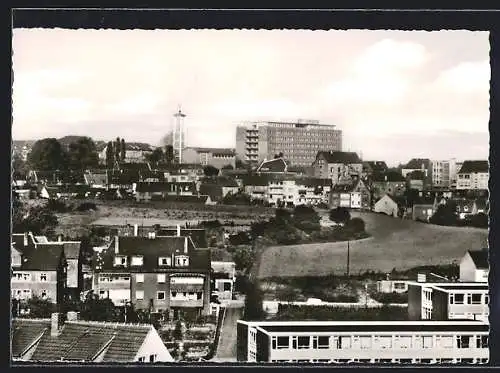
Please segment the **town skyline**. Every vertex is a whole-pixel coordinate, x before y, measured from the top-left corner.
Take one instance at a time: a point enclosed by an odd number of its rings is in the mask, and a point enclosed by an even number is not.
[[[364,159],[383,160],[392,165],[414,158],[449,159],[487,159],[489,138],[489,49],[487,32],[452,31],[428,32],[377,31],[243,31],[235,30],[139,31],[16,29],[13,36],[13,140],[28,140],[69,135],[83,135],[99,140],[110,140],[118,136],[130,141],[160,145],[160,140],[173,126],[173,115],[180,103],[186,113],[187,145],[209,147],[235,147],[235,126],[247,121],[295,121],[299,119],[312,119],[335,126],[343,132],[343,150],[361,153]]]

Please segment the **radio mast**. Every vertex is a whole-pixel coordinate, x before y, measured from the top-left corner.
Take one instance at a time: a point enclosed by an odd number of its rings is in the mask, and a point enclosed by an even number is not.
[[[177,163],[182,164],[182,151],[184,147],[185,143],[185,139],[184,118],[187,116],[181,111],[181,107],[179,104],[178,111],[174,114],[175,120],[173,135],[173,143],[174,153]]]

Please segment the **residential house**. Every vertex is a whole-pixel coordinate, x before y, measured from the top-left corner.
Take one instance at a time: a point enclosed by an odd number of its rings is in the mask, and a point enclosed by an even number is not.
[[[370,184],[372,193],[372,197],[375,201],[383,197],[386,193],[396,197],[400,197],[404,195],[406,191],[406,179],[399,172],[393,171],[388,171],[383,173],[374,173],[370,178]]]
[[[229,194],[237,194],[240,188],[237,182],[230,178],[222,176],[218,176],[220,177],[206,178],[202,179],[199,188],[199,193],[202,195],[206,195],[210,196],[211,200],[219,202],[223,199]]]
[[[216,296],[219,301],[231,300],[233,296],[234,286],[236,279],[236,264],[232,261],[213,261],[212,259],[211,264],[213,281],[212,296]]]
[[[456,189],[462,190],[466,189],[473,190],[488,190],[489,172],[489,166],[487,160],[465,160],[457,174],[458,176]]]
[[[125,144],[126,153],[125,151],[125,163],[139,163],[146,162],[147,158],[155,149],[150,145],[145,143],[135,142],[125,143]],[[106,144],[98,154],[100,163],[105,164],[106,162],[106,156],[107,146]]]
[[[383,174],[387,172],[388,171],[388,167],[385,161],[364,161],[363,164],[363,169],[362,174],[363,178],[371,178],[372,175],[377,174]]]
[[[404,293],[408,291],[408,282],[403,280],[394,280],[389,279],[385,280],[381,280],[377,281],[377,291],[381,293],[400,293],[398,294]]]
[[[310,205],[314,206],[321,203],[328,204],[332,185],[331,179],[325,179],[305,177],[295,178],[295,182],[297,189],[297,195],[295,200],[294,205]]]
[[[252,200],[256,200],[267,201],[269,177],[264,174],[258,175],[247,175],[243,176],[242,180],[244,192],[250,196]]]
[[[105,189],[108,185],[108,175],[106,171],[106,170],[102,171],[89,171],[84,174],[84,176],[86,184],[92,188],[99,189]]]
[[[330,151],[319,151],[313,164],[314,172],[314,177],[319,178],[332,179],[333,186],[342,180],[352,178],[353,176],[362,177],[363,163],[356,153],[352,152]]]
[[[288,171],[288,166],[286,162],[283,158],[274,158],[276,159],[268,160],[264,160],[257,168],[256,172],[259,173],[287,173]]]
[[[432,174],[432,186],[435,188],[450,188],[452,184],[456,181],[456,163],[454,159],[450,160],[431,160]]]
[[[134,305],[135,309],[149,309],[154,312],[167,312],[175,318],[181,312],[190,312],[206,315],[210,313],[210,289],[211,277],[210,250],[196,248],[193,242],[189,236],[157,236],[153,233],[148,237],[114,237],[107,250],[97,255],[95,262],[94,291],[101,297],[106,297],[112,300],[115,305],[122,306],[129,302]]]
[[[173,362],[173,359],[158,333],[152,325],[140,324],[129,324],[83,321],[78,320],[78,313],[70,312],[67,316],[67,320],[63,322],[60,314],[52,314],[51,319],[13,319],[11,329],[11,357],[13,361],[83,363],[133,363]]]
[[[295,205],[297,193],[297,188],[294,179],[286,177],[276,177],[274,178],[270,178],[268,182],[268,189],[267,202],[270,206],[283,207],[292,207]]]
[[[67,262],[65,256],[63,243],[54,243],[38,245],[34,245],[28,250],[19,249],[14,241],[14,249],[12,252],[12,260],[11,293],[12,299],[19,301],[19,312],[23,312],[24,307],[23,302],[35,296],[59,304],[66,299],[67,291],[66,282],[67,284]]]
[[[412,210],[412,219],[418,221],[423,221],[428,222],[435,212],[437,208],[435,197],[433,195],[420,193],[419,197],[413,201]]]
[[[141,182],[137,182],[133,187],[137,201],[163,200],[167,196],[191,196],[197,194],[196,184],[192,182],[155,182],[151,183]]]
[[[86,185],[67,185],[49,186],[41,185],[39,194],[41,198],[46,199],[63,199],[84,198],[91,189]]]
[[[488,249],[484,249],[482,250],[468,250],[460,262],[460,281],[465,282],[477,282],[488,283],[489,270]]]
[[[428,159],[415,158],[410,160],[407,164],[402,167],[401,172],[403,177],[407,177],[407,175],[412,173],[416,171],[419,171],[423,173],[425,178],[429,181],[428,185],[432,185],[432,162]]]
[[[414,171],[406,175],[407,183],[407,189],[411,190],[415,190],[421,192],[425,190],[429,184],[426,184],[426,180],[427,178],[424,173],[425,172],[419,171]]]
[[[374,205],[373,211],[377,213],[383,213],[390,216],[397,217],[398,217],[399,213],[399,206],[394,200],[391,195],[385,194],[382,198],[377,201]]]
[[[439,283],[425,282],[414,282],[410,281],[408,284],[408,315],[410,320],[434,320],[438,321],[451,320],[479,320],[488,322],[489,308],[489,291],[487,283],[469,282],[443,282]]]
[[[354,178],[351,180],[334,185],[330,194],[330,208],[335,209],[333,208],[343,207],[355,209],[370,209],[371,203],[370,197],[370,192],[363,181],[359,178]]]
[[[489,356],[488,341],[489,327],[487,323],[479,321],[270,321],[249,321],[237,320],[237,360],[241,362],[306,363],[401,363],[405,364],[456,363],[487,363]]]
[[[191,147],[187,147],[182,151],[183,162],[187,163],[198,164],[205,166],[209,165],[217,168],[221,169],[226,166],[232,166],[232,168],[236,168],[236,158],[235,149],[229,148],[209,148]]]

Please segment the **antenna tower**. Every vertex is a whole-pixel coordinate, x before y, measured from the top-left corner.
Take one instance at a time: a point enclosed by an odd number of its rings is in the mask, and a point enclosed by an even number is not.
[[[173,143],[174,153],[177,163],[182,164],[182,151],[185,145],[185,138],[184,119],[186,116],[181,110],[180,104],[178,107],[178,111],[174,114],[175,120],[174,128],[173,133]]]

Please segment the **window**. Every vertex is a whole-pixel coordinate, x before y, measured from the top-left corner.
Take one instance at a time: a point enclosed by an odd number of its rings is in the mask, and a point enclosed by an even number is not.
[[[145,362],[145,357],[139,357],[138,362]]]
[[[155,362],[156,360],[157,355],[156,354],[152,354],[150,355],[149,356],[149,362]]]
[[[454,304],[464,304],[464,294],[454,294]]]
[[[143,283],[144,281],[144,274],[136,274],[136,282],[139,283]]]
[[[477,336],[476,339],[476,348],[488,348],[488,336],[482,335],[484,336]]]
[[[47,291],[45,290],[41,290],[41,298],[43,299],[47,298]]]
[[[169,257],[159,257],[158,262],[159,262],[159,266],[171,266],[171,258]]]
[[[126,259],[128,259],[124,256],[116,256],[115,259],[114,263],[116,267],[117,266],[126,265]]]
[[[198,292],[196,293],[197,299],[197,300],[201,300],[202,298],[202,292]]]
[[[165,283],[166,279],[166,275],[164,274],[158,274],[157,277],[157,282],[160,283]]]
[[[466,349],[470,348],[470,341],[471,337],[462,335],[463,336],[457,336],[457,347],[460,349]]]
[[[489,295],[484,295],[484,300],[485,298],[484,304],[488,305],[489,303]]]
[[[164,291],[160,291],[158,292],[157,293],[157,299],[160,300],[165,300],[165,293]]]
[[[231,291],[231,283],[229,282],[225,282],[223,285],[223,290],[226,291]]]
[[[47,274],[45,273],[41,273],[40,276],[40,281],[45,282],[43,281],[47,281]]]
[[[187,256],[181,255],[183,256],[176,256],[175,259],[175,265],[178,266],[182,267],[189,266],[189,257]]]
[[[471,297],[471,304],[481,304],[481,294],[472,294]]]
[[[337,340],[337,349],[349,349],[351,346],[351,340],[349,336],[339,336]]]
[[[136,293],[136,300],[143,300],[144,298],[144,291],[142,290],[137,290]]]
[[[310,347],[310,337],[308,336],[300,336],[297,338],[298,342],[298,349],[309,349]]]
[[[432,336],[424,336],[422,337],[423,343],[423,348],[432,348],[433,346],[433,340]]]
[[[143,256],[133,256],[131,260],[131,265],[134,266],[142,266],[143,264]]]

